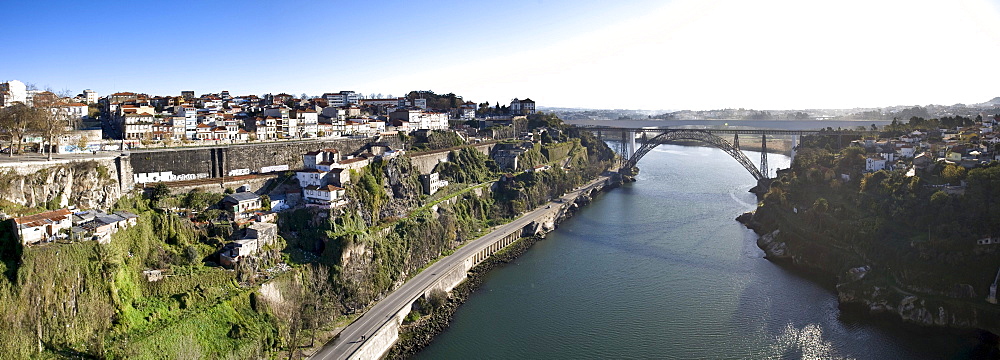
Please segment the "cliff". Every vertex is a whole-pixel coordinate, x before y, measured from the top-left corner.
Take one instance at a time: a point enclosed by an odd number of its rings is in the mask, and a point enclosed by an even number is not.
[[[996,305],[984,302],[985,294],[979,293],[969,284],[956,284],[949,292],[901,281],[893,276],[893,272],[880,262],[867,261],[857,254],[850,251],[822,244],[813,239],[794,236],[777,229],[760,234],[757,244],[765,253],[768,260],[790,264],[796,268],[828,278],[834,285],[842,308],[856,309],[874,314],[891,315],[905,322],[926,326],[939,326],[968,329],[984,329],[995,334],[1000,333],[1000,312]],[[750,228],[758,227],[750,215],[742,218]]]
[[[976,238],[964,235],[961,222],[949,223],[940,228],[935,224],[942,216],[924,216],[927,211],[940,211],[926,205],[932,188],[922,186],[919,178],[907,178],[900,174],[867,174],[857,183],[822,178],[822,173],[794,166],[791,170],[783,172],[760,198],[758,209],[736,218],[759,235],[757,243],[769,260],[787,264],[794,268],[818,274],[833,283],[842,307],[891,316],[912,324],[965,329],[981,329],[1000,335],[1000,307],[989,300],[999,262],[997,249],[976,245]],[[935,201],[942,202],[942,195],[934,195]],[[950,201],[976,201],[962,198]]]
[[[118,183],[117,170],[112,161],[87,161],[83,162],[74,162],[37,168],[33,173],[19,174],[9,169],[0,173],[0,198],[13,204],[29,208],[54,208],[74,205],[80,208],[109,208],[123,195]]]

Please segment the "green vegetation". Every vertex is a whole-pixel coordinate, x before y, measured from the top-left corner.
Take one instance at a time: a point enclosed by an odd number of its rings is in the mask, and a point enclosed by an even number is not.
[[[456,151],[452,151],[449,155],[449,161],[438,164],[434,171],[439,172],[441,176],[454,182],[470,184],[480,183],[496,177],[498,169],[496,163],[486,155],[469,146]]]
[[[405,139],[412,151],[426,151],[453,148],[464,145],[464,141],[458,134],[453,131],[434,130],[434,131],[417,132],[412,136],[406,136]]]
[[[428,108],[432,109],[445,111],[457,108],[464,104],[461,96],[458,96],[453,93],[443,94],[437,94],[429,90],[423,91],[410,91],[406,96],[407,100],[422,99],[426,99]]]
[[[873,270],[863,281],[849,286],[896,288],[926,295],[947,298],[968,298],[967,293],[955,289],[972,288],[976,296],[973,302],[980,302],[993,282],[1000,254],[977,246],[976,239],[1000,236],[1000,173],[1000,166],[996,163],[969,170],[959,166],[939,164],[914,176],[906,176],[905,170],[864,173],[864,149],[849,147],[835,151],[828,150],[830,139],[809,139],[803,144],[825,144],[822,148],[801,146],[790,170],[780,172],[761,201],[753,219],[759,232],[767,233],[780,228],[777,240],[787,244],[791,253],[802,256],[795,261],[817,267],[838,275],[853,267],[868,266]],[[945,191],[945,184],[957,184],[964,180],[967,184],[963,192]],[[844,181],[841,174],[847,174],[851,180]]]
[[[109,245],[92,242],[58,243],[22,248],[6,225],[0,233],[0,315],[0,354],[14,358],[83,357],[121,359],[200,358],[275,358],[306,343],[315,343],[317,334],[370,304],[423,267],[521,211],[559,195],[601,172],[611,162],[613,154],[603,143],[584,133],[562,142],[536,147],[528,157],[529,163],[556,165],[547,172],[518,174],[511,180],[493,184],[502,175],[489,157],[470,147],[456,149],[439,169],[443,178],[457,184],[435,197],[421,195],[418,174],[407,157],[379,160],[352,174],[352,184],[346,188],[351,204],[336,210],[300,209],[279,214],[280,239],[256,258],[242,260],[232,272],[216,266],[214,253],[239,229],[227,220],[231,216],[217,205],[224,195],[197,191],[174,195],[162,184],[149,189],[147,197],[124,197],[113,208],[139,214],[138,224],[114,234]],[[425,144],[454,145],[453,133],[430,133]],[[427,300],[427,311],[447,304],[447,295],[433,294]],[[153,281],[147,280],[146,270],[161,270],[163,278]],[[280,261],[292,266],[287,272],[271,271]]]

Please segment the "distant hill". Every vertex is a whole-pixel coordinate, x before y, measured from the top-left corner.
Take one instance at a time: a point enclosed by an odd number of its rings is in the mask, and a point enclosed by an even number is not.
[[[994,97],[994,98],[984,103],[983,104],[983,105],[987,105],[996,106],[1000,105],[1000,97]]]

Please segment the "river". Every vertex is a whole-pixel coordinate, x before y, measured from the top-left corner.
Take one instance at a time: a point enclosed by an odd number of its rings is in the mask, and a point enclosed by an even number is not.
[[[754,178],[727,154],[715,148],[662,145],[641,160],[638,182],[604,193],[515,261],[488,274],[482,287],[456,312],[452,325],[415,357],[419,359],[618,359],[625,358],[686,359],[800,358],[805,359],[851,358],[858,359],[942,359],[965,358],[978,342],[974,334],[922,329],[841,311],[830,285],[767,261],[755,244],[756,236],[733,219],[755,207],[755,197],[746,191],[754,185]],[[771,155],[768,162],[781,168],[788,167],[789,157]]]

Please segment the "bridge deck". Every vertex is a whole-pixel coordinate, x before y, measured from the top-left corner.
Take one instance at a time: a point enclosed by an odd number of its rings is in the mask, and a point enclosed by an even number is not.
[[[793,130],[771,129],[714,129],[657,127],[653,128],[646,127],[642,128],[616,127],[606,126],[576,126],[577,128],[590,131],[627,132],[642,132],[657,133],[675,131],[698,131],[716,134],[746,134],[787,135],[814,135],[818,134],[829,135],[863,135],[871,132],[869,131],[862,131],[840,130],[831,131],[821,130]]]

